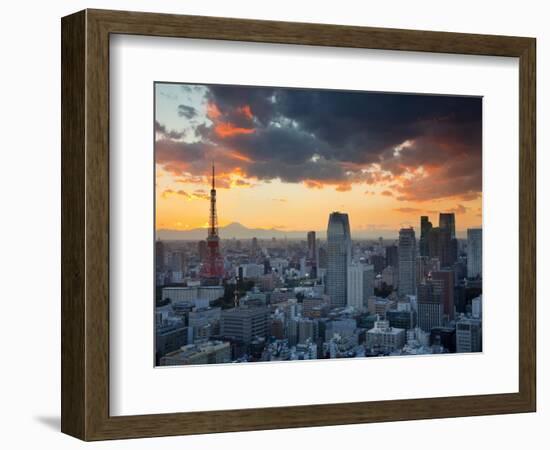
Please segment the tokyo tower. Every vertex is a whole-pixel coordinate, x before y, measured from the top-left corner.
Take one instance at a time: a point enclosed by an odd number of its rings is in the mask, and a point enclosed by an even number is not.
[[[224,276],[224,262],[220,252],[217,218],[216,203],[215,174],[215,168],[213,163],[212,168],[212,185],[210,193],[210,211],[209,218],[208,235],[206,240],[207,244],[207,253],[206,258],[202,266],[201,265],[200,277],[208,280],[211,282],[220,281]]]

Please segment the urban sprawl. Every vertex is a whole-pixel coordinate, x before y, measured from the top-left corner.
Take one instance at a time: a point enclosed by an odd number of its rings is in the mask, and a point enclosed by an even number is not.
[[[315,231],[306,232],[303,239],[219,239],[216,211],[216,191],[212,172],[209,226],[204,240],[198,242],[157,240],[155,244],[156,303],[155,308],[155,363],[163,366],[222,363],[256,362],[475,352],[482,351],[482,228],[467,229],[466,239],[456,238],[454,213],[440,213],[437,227],[425,216],[420,217],[420,236],[416,236],[414,228],[401,228],[395,240],[352,240],[348,214],[333,211],[329,216],[325,239],[320,239]]]

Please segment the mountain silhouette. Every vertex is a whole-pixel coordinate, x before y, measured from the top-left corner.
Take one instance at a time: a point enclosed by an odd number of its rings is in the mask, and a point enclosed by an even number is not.
[[[276,228],[267,229],[263,228],[249,228],[238,222],[233,222],[225,226],[219,228],[219,234],[221,239],[251,239],[255,237],[261,240],[269,240],[273,238],[280,239],[295,239],[306,240],[308,230],[283,230]],[[208,230],[205,228],[197,228],[188,230],[158,229],[156,233],[156,237],[161,240],[188,240],[197,241],[206,239]],[[377,239],[380,235],[385,239],[396,239],[398,235],[398,230],[376,229],[371,229],[367,230],[352,230],[352,239]],[[326,239],[326,230],[312,230],[316,232],[316,237],[322,239]]]
[[[237,222],[233,222],[225,226],[219,228],[219,234],[221,239],[251,239],[255,237],[258,239],[286,238],[291,239],[306,239],[307,235],[307,231],[285,231],[274,228],[270,229],[256,228],[249,228]],[[207,228],[194,228],[196,229],[184,230],[162,229],[157,230],[157,237],[162,240],[201,240],[207,238]]]

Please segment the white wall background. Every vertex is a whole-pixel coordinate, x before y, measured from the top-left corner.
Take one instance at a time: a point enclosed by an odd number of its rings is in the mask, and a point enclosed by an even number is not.
[[[274,449],[302,445],[325,450],[344,446],[375,447],[387,444],[392,448],[424,449],[444,447],[448,450],[473,446],[477,448],[516,448],[550,441],[543,427],[550,419],[550,395],[547,384],[550,360],[547,343],[550,339],[547,323],[549,308],[544,299],[550,295],[548,285],[541,281],[550,268],[550,240],[544,230],[550,228],[550,214],[542,208],[548,202],[550,158],[543,150],[550,146],[550,133],[545,125],[550,119],[550,34],[545,2],[535,0],[482,2],[467,0],[456,2],[395,0],[391,2],[359,2],[348,0],[333,2],[282,0],[271,2],[236,0],[173,1],[84,0],[39,2],[5,2],[0,15],[0,116],[0,173],[2,214],[0,222],[0,297],[3,307],[0,319],[2,366],[0,373],[0,441],[4,448],[78,448],[86,445],[59,432],[60,376],[60,17],[86,7],[134,10],[357,25],[531,36],[538,38],[538,195],[540,207],[538,217],[539,268],[538,297],[538,414],[529,414],[362,425],[136,440],[92,444],[97,448],[207,448]]]

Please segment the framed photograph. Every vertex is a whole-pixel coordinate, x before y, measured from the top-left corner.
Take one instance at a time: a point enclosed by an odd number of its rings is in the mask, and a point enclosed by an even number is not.
[[[535,38],[527,38],[97,10],[87,10],[62,18],[62,431],[85,441],[526,412],[536,410]]]

